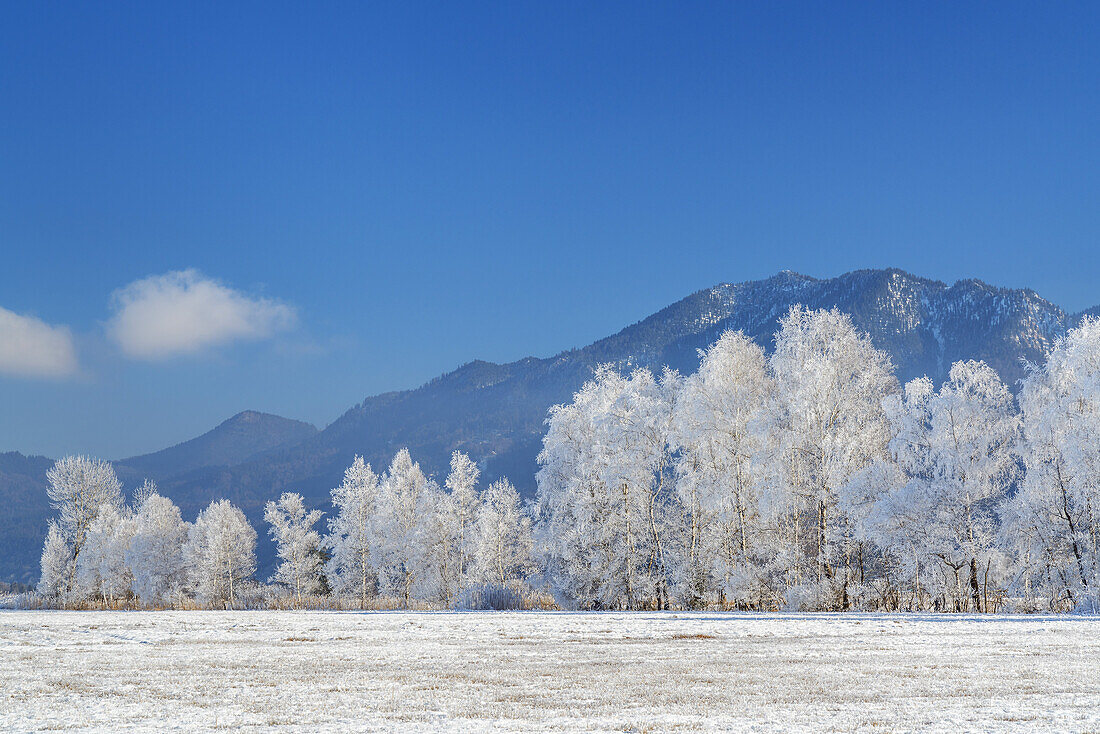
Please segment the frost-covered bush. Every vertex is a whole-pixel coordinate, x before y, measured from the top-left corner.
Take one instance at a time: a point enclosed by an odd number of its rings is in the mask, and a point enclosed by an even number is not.
[[[30,592],[8,593],[0,594],[0,609],[40,609],[49,608],[51,600],[36,592],[32,591]]]
[[[275,587],[262,584],[252,579],[246,579],[240,583],[236,589],[235,606],[242,609],[264,609],[272,606],[269,602],[275,594],[282,596],[290,593],[288,589],[281,587]]]
[[[524,594],[518,588],[494,583],[486,583],[464,589],[457,595],[454,606],[456,610],[491,610],[495,611],[516,610],[522,610],[528,608]]]

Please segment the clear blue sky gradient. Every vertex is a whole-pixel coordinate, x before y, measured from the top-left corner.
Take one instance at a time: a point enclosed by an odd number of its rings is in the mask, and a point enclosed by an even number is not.
[[[0,448],[51,454],[84,450],[114,459],[189,438],[241,409],[255,408],[325,424],[370,393],[410,387],[474,358],[505,361],[584,345],[714,282],[763,278],[784,268],[827,277],[856,268],[894,266],[948,281],[974,276],[999,285],[1029,286],[1071,311],[1100,303],[1100,82],[1100,3],[579,3],[299,4],[5,3],[0,18],[0,306],[72,327],[81,349],[82,374],[73,380],[43,381],[0,377]],[[123,359],[103,336],[110,292],[139,277],[192,267],[235,287],[284,300],[300,309],[300,327],[276,339],[150,364]]]

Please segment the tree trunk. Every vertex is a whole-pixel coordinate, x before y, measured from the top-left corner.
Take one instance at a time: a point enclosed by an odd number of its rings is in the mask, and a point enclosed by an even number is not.
[[[622,489],[623,507],[626,542],[629,552],[624,577],[627,605],[629,609],[634,609],[633,572],[635,560],[634,555],[634,547],[631,526],[628,485],[623,482]]]
[[[915,607],[919,607],[920,601],[919,591],[920,587],[920,570],[919,557],[914,551],[914,583],[912,600],[910,604],[910,611],[915,611]]]
[[[747,558],[747,538],[746,529],[745,508],[739,501],[737,506],[739,523],[740,545],[742,563],[746,562]]]
[[[1068,505],[1068,498],[1067,493],[1061,479],[1061,470],[1059,466],[1058,473],[1062,499],[1062,513],[1068,524],[1072,550],[1074,554],[1078,569],[1080,578],[1086,595],[1088,594],[1088,585],[1082,557],[1077,540],[1077,532]]]
[[[827,504],[822,498],[818,503],[818,580],[822,583],[831,576],[827,562]]]
[[[972,601],[977,612],[982,612],[982,601],[978,579],[976,559],[972,557],[970,560],[970,584]]]
[[[662,471],[656,491],[651,494],[648,504],[648,516],[651,534],[653,539],[656,564],[657,581],[656,586],[657,606],[659,610],[666,608],[665,577],[665,572],[663,558],[663,550],[660,535],[656,522],[656,502],[663,483],[663,473]]]
[[[303,603],[301,585],[301,578],[300,574],[296,568],[295,575],[295,587],[296,599],[299,609]],[[300,563],[296,564],[300,569]]]
[[[987,562],[986,568],[984,572],[983,579],[982,601],[984,610],[989,613],[989,605],[988,588],[989,574],[991,566],[991,557]]]

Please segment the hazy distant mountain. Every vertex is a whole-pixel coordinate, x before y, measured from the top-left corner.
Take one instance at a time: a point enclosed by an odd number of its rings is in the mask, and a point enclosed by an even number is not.
[[[244,411],[232,417],[203,435],[160,451],[123,460],[117,463],[142,476],[157,479],[176,476],[204,467],[237,464],[248,460],[258,454],[281,447],[297,444],[319,432],[312,424],[254,411]]]
[[[970,279],[950,285],[891,269],[857,271],[827,280],[786,272],[761,281],[719,285],[700,291],[617,333],[588,346],[543,359],[529,357],[506,365],[473,361],[416,389],[369,397],[319,433],[286,431],[250,458],[235,462],[202,445],[231,421],[200,438],[164,452],[121,462],[127,472],[142,470],[159,477],[163,489],[191,516],[211,499],[224,496],[240,504],[258,525],[263,502],[283,491],[299,491],[321,507],[357,452],[382,471],[396,450],[405,445],[428,472],[443,478],[452,449],[464,450],[482,465],[486,480],[507,474],[525,494],[533,492],[535,463],[548,406],[568,400],[599,363],[610,362],[622,368],[670,366],[688,373],[698,365],[698,349],[708,346],[725,329],[741,330],[769,348],[778,320],[796,302],[814,308],[837,308],[851,314],[856,326],[868,332],[877,346],[892,355],[902,381],[925,373],[940,381],[955,359],[986,359],[1011,384],[1023,374],[1022,360],[1040,360],[1054,339],[1079,320],[1028,289],[1003,289]],[[12,575],[0,560],[0,578]]]

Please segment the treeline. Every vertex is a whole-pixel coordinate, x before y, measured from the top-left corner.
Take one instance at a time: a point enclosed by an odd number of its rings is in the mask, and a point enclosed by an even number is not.
[[[568,404],[552,407],[539,463],[537,498],[525,507],[507,479],[479,488],[479,467],[458,451],[442,488],[402,449],[380,476],[358,456],[332,495],[334,511],[325,533],[317,527],[322,515],[291,492],[268,504],[264,515],[278,552],[278,568],[265,593],[256,592],[253,530],[240,511],[224,500],[213,503],[191,524],[148,482],[127,507],[109,464],[78,457],[61,460],[48,474],[50,499],[59,512],[47,536],[38,593],[57,604],[82,602],[233,606],[274,603],[304,604],[320,598],[346,605],[531,606],[535,588],[550,591],[563,607],[590,609],[708,608],[778,610],[1096,611],[1100,598],[1100,321],[1087,320],[1052,346],[1045,365],[1030,365],[1017,397],[984,362],[957,362],[939,388],[925,377],[899,386],[890,360],[839,311],[813,311],[795,306],[781,322],[771,355],[740,333],[727,333],[702,354],[700,369],[690,376],[640,369],[626,375],[604,365]]]
[[[43,551],[38,596],[47,603],[66,606],[94,605],[109,607],[136,605],[152,607],[358,606],[362,608],[428,606],[525,607],[544,605],[548,602],[524,583],[534,572],[531,520],[521,507],[516,489],[504,478],[478,490],[479,468],[464,454],[455,451],[445,490],[427,477],[404,449],[380,477],[358,456],[346,472],[343,483],[331,492],[335,512],[324,535],[316,527],[323,513],[307,508],[300,494],[285,493],[265,506],[264,517],[276,548],[278,564],[268,587],[255,581],[257,535],[241,511],[226,500],[213,501],[192,523],[184,521],[178,507],[147,481],[127,506],[111,464],[84,457],[62,458],[47,474],[49,497],[59,516],[51,522]]]
[[[796,305],[782,321],[771,356],[740,333],[726,333],[702,355],[700,370],[685,378],[667,371],[658,378],[645,369],[626,376],[603,367],[569,404],[551,409],[538,478],[539,541],[547,574],[572,603],[588,608],[730,607],[747,609],[972,611],[1097,609],[1100,556],[1100,321],[1087,320],[1054,345],[1044,366],[1030,366],[1017,400],[995,372],[982,361],[957,362],[939,390],[925,377],[899,387],[889,358],[838,311],[810,311]]]

